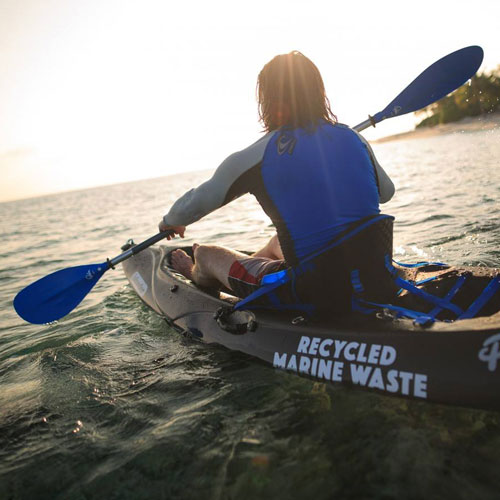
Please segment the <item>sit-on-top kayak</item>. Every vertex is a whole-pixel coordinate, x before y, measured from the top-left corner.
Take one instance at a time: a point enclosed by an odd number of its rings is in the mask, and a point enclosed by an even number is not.
[[[381,309],[375,314],[367,315],[359,313],[328,319],[308,320],[296,313],[261,309],[232,311],[232,307],[239,299],[224,292],[199,288],[172,268],[169,257],[172,247],[150,247],[123,263],[125,274],[139,297],[152,309],[165,318],[169,325],[186,335],[204,342],[218,344],[230,349],[240,351],[283,369],[322,381],[340,382],[397,396],[455,405],[500,410],[500,291],[498,285],[500,270],[488,268],[455,268],[430,265],[413,268],[397,268],[400,275],[436,295],[453,299],[453,303],[464,310],[476,310],[475,318],[453,321],[436,321],[422,322],[398,317],[394,310]],[[402,291],[393,303],[406,308],[414,298]]]

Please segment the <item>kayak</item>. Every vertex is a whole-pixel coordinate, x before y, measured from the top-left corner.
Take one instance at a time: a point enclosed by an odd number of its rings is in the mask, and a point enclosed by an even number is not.
[[[240,300],[228,291],[200,288],[172,268],[169,255],[176,248],[161,246],[148,248],[122,263],[125,274],[132,287],[145,304],[165,319],[169,325],[186,336],[210,344],[216,344],[244,353],[278,368],[322,382],[341,383],[394,396],[445,404],[494,410],[500,409],[500,269],[479,267],[457,268],[429,263],[418,267],[398,267],[399,275],[426,290],[443,297],[452,296],[456,306],[466,310],[479,309],[475,317],[453,321],[448,320],[422,321],[402,317],[393,309],[382,308],[369,315],[356,312],[331,318],[309,319],[294,311],[275,311],[267,309],[233,310],[233,306]],[[401,289],[392,304],[407,308],[415,298]],[[464,280],[468,282],[457,291],[457,279]],[[134,246],[131,240],[122,250]],[[190,254],[192,248],[180,247]]]

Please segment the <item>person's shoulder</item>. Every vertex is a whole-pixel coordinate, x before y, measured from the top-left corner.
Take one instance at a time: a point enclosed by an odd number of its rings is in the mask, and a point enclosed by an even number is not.
[[[351,127],[346,124],[338,122],[334,123],[331,123],[331,129],[338,132],[346,134],[356,134],[356,133]]]
[[[263,155],[268,144],[272,137],[275,135],[276,131],[272,131],[267,133],[261,137],[256,141],[245,148],[241,150],[234,153],[228,157],[233,161],[239,161],[243,160],[247,158],[256,158]]]
[[[256,141],[249,146],[242,150],[235,153],[234,154],[240,155],[244,155],[246,152],[251,151],[263,149],[265,149],[265,148],[270,140],[276,133],[276,131],[270,131],[272,132],[268,132],[261,137]]]
[[[354,133],[353,129],[352,129],[347,125],[343,123],[337,122],[324,122],[320,127],[321,130],[324,131],[331,133],[338,134],[349,134]]]
[[[359,138],[360,141],[364,144],[369,147],[369,144],[367,139],[359,132],[353,129],[351,129],[354,135]]]
[[[267,145],[274,135],[276,131],[272,131],[267,133],[251,144],[247,147],[228,156],[220,166],[219,169],[225,170],[237,168],[239,170],[248,168],[257,164],[261,161],[264,155]]]
[[[347,125],[343,123],[336,122],[334,123],[329,122],[324,124],[321,128],[322,132],[334,138],[345,140],[352,140],[356,141],[359,136],[357,132]]]
[[[330,126],[336,128],[334,129],[348,130],[352,130],[348,125],[340,122],[336,122],[334,123],[329,123]]]

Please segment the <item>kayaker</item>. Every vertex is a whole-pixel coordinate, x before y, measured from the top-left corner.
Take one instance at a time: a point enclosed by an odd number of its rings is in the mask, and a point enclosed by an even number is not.
[[[257,85],[259,116],[266,134],[251,146],[228,157],[218,168],[211,179],[186,193],[174,203],[159,225],[161,231],[169,229],[184,238],[185,227],[222,206],[247,193],[253,194],[275,226],[277,233],[266,246],[250,257],[231,249],[214,245],[193,245],[196,265],[184,251],[178,250],[172,253],[172,265],[182,274],[202,286],[224,286],[240,297],[246,297],[259,287],[262,276],[286,268],[299,266],[313,254],[319,253],[354,224],[379,214],[379,204],[389,201],[394,193],[394,185],[377,161],[368,143],[356,132],[338,122],[330,107],[320,72],[312,61],[299,52],[295,51],[272,58],[259,73]]]

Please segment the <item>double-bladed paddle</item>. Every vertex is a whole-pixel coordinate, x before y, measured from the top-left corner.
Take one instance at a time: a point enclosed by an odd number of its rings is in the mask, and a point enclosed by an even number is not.
[[[43,324],[58,320],[73,310],[86,296],[107,270],[172,234],[170,231],[161,232],[139,244],[128,249],[123,253],[112,259],[102,263],[66,268],[50,274],[26,287],[17,294],[14,300],[14,306],[19,316],[30,323]],[[353,128],[360,131],[383,120],[418,110],[438,100],[462,85],[476,73],[483,59],[483,50],[477,46],[470,46],[452,53],[434,63],[423,72],[390,103],[385,109]]]

